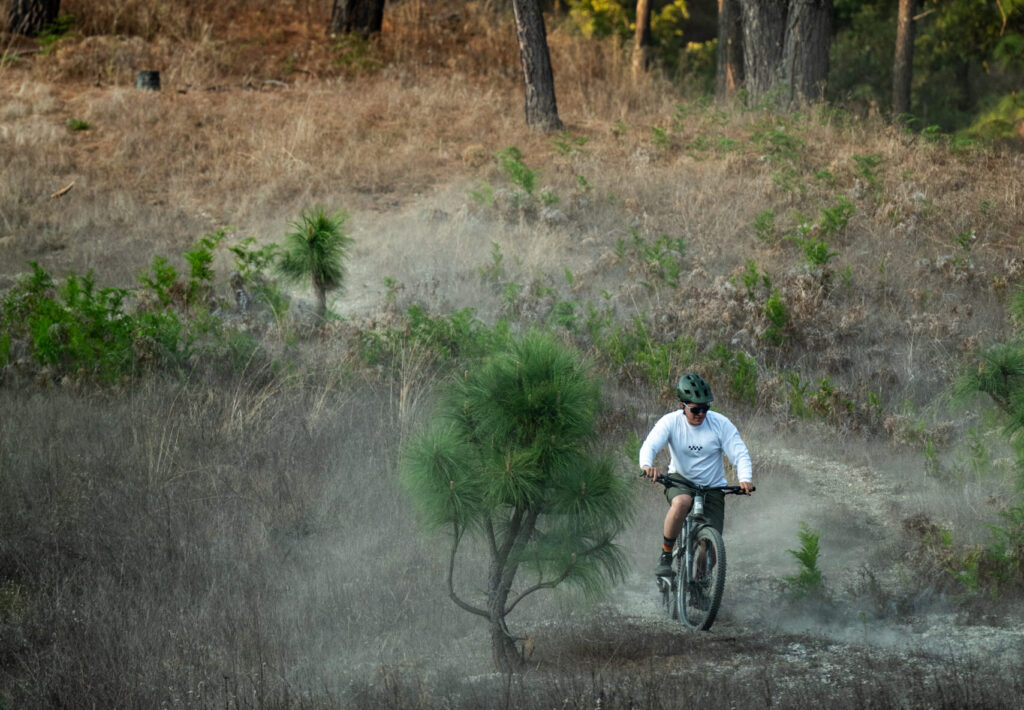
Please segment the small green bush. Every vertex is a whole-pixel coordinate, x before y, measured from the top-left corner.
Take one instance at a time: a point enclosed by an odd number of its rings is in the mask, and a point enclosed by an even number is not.
[[[528,195],[532,195],[536,185],[539,171],[528,168],[523,161],[523,154],[516,146],[510,146],[497,153],[498,164],[500,169],[509,181],[521,189]]]
[[[785,332],[789,323],[789,315],[778,288],[773,288],[770,296],[764,306],[764,313],[769,323],[764,333],[764,337],[770,344],[778,346],[783,344],[789,336]]]
[[[812,530],[805,522],[801,522],[797,536],[800,543],[799,549],[786,551],[798,562],[798,570],[796,575],[783,577],[794,599],[816,598],[824,596],[824,580],[822,572],[817,565],[820,552],[819,541],[820,533]]]
[[[184,326],[176,313],[161,308],[155,312],[128,312],[124,304],[131,291],[117,288],[98,288],[91,272],[84,276],[71,273],[62,284],[58,284],[38,263],[30,262],[32,271],[4,296],[0,310],[0,323],[5,334],[8,352],[12,339],[26,339],[32,357],[38,365],[52,368],[55,374],[87,375],[106,382],[135,373],[150,361],[161,363],[176,361],[188,344]]]
[[[750,404],[754,404],[757,396],[758,371],[756,360],[741,350],[734,350],[723,344],[716,344],[711,351],[711,357],[715,359],[728,384],[730,393],[735,397]]]

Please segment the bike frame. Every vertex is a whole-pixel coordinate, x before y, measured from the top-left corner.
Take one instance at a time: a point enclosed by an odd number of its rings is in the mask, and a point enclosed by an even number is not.
[[[710,491],[719,490],[726,494],[741,494],[745,492],[738,486],[691,486],[694,490],[690,509],[686,516],[683,526],[673,551],[673,567],[680,570],[680,574],[674,574],[670,577],[657,577],[657,584],[662,593],[672,618],[678,618],[689,626],[693,626],[686,616],[681,597],[685,589],[685,597],[690,597],[696,594],[696,581],[694,577],[695,556],[700,554],[694,543],[702,529],[710,526],[710,522],[704,513],[705,494]],[[709,611],[705,624],[693,628],[708,629],[717,614],[717,608],[720,593]],[[668,488],[678,483],[673,479],[660,475],[653,480]],[[715,559],[716,566],[720,561],[724,569],[724,543],[715,531],[721,548],[722,560]],[[677,566],[682,555],[682,567]]]

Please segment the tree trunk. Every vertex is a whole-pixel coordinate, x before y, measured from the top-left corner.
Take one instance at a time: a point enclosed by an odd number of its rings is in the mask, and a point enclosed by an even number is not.
[[[60,0],[11,0],[8,17],[8,28],[11,33],[32,37],[39,35],[47,25],[55,21],[58,17],[60,4]]]
[[[357,34],[365,38],[381,31],[385,0],[334,0],[328,31],[329,34]]]
[[[789,87],[789,102],[822,100],[828,73],[831,32],[832,0],[790,0],[780,78],[780,83]]]
[[[739,0],[742,12],[742,34],[745,87],[753,99],[784,86],[788,88],[781,98],[785,103],[821,98],[828,72],[828,56],[831,39],[831,19],[833,0]]]
[[[780,0],[740,0],[742,15],[742,41],[743,47],[745,88],[752,97],[756,98],[771,90],[777,86],[783,54],[786,24],[787,2]]]
[[[738,88],[743,84],[743,49],[741,11],[738,0],[718,0],[718,47],[716,81],[716,94],[721,99],[727,99],[733,96]]]
[[[917,0],[899,0],[895,51],[894,56],[893,77],[892,112],[893,117],[898,119],[901,115],[910,114],[914,37],[915,32],[913,16]]]
[[[650,66],[650,55],[651,33],[650,27],[651,15],[651,0],[637,0],[636,11],[636,24],[634,40],[634,47],[632,61],[632,76],[635,83]]]
[[[517,40],[519,45],[525,88],[525,112],[527,125],[533,128],[546,131],[559,130],[564,126],[558,116],[551,65],[543,17],[538,0],[513,0]]]
[[[503,615],[495,619],[493,609],[490,623],[491,629],[492,659],[497,671],[503,673],[515,672],[523,666],[523,659],[516,647],[515,638],[508,632],[504,620]]]

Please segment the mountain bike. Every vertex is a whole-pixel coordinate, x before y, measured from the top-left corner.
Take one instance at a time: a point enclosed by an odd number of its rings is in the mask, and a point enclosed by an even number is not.
[[[704,515],[704,496],[708,491],[720,490],[727,494],[743,494],[739,486],[709,487],[696,486],[693,502],[673,551],[673,574],[669,577],[656,576],[663,603],[670,618],[679,620],[689,628],[707,630],[713,625],[718,612],[724,590],[726,572],[726,554],[723,538]],[[671,479],[659,475],[655,480],[667,488],[672,485]]]

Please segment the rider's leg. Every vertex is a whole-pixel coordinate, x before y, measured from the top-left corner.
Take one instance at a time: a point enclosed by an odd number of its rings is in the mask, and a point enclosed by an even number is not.
[[[692,496],[684,493],[680,493],[671,499],[664,523],[664,528],[663,533],[665,538],[675,540],[681,532],[687,514],[688,514],[692,504]]]
[[[663,528],[663,544],[655,574],[661,576],[668,576],[672,574],[672,548],[681,531],[683,523],[692,503],[692,498],[688,495],[678,492],[678,490],[668,489],[673,492]]]

